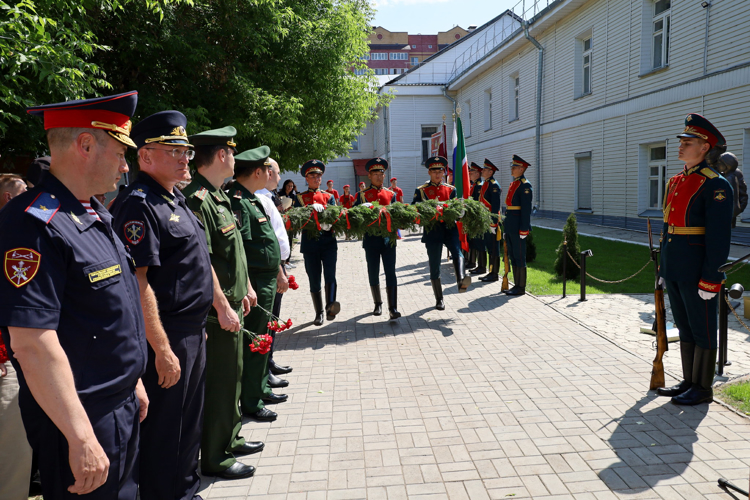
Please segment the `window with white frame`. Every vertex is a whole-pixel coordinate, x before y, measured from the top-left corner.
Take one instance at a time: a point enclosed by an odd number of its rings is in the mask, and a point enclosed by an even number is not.
[[[415,56],[416,57],[411,57],[410,60],[411,65],[415,65],[419,64],[419,58]]]
[[[359,68],[354,70],[354,74],[357,75],[362,75],[366,74],[367,70],[366,68]]]
[[[584,95],[591,93],[591,69],[592,47],[592,36],[582,40],[582,57],[581,61],[582,81],[581,94]]]
[[[388,75],[389,73],[389,69],[387,68],[375,68],[375,75]]]
[[[351,142],[351,144],[350,151],[354,152],[358,152],[360,151],[359,146],[359,136],[356,136]]]
[[[408,53],[406,52],[399,52],[397,53],[390,53],[390,59],[393,60],[408,60]]]
[[[669,62],[669,48],[671,20],[671,0],[657,0],[653,5],[652,32],[652,68],[657,69],[667,66]]]
[[[433,45],[428,45],[428,49],[432,49],[433,47]]]
[[[470,137],[472,128],[472,116],[471,101],[467,100],[464,105],[461,114],[463,115],[462,120],[463,132],[465,137]]]
[[[484,127],[485,131],[492,129],[492,89],[486,89],[484,95]]]
[[[370,58],[370,53],[368,53],[364,54],[361,58],[363,60],[369,60]]]
[[[422,126],[421,129],[422,151],[422,163],[424,164],[430,156],[431,150],[431,136],[437,132],[438,128],[434,126]]]
[[[405,72],[407,70],[404,68],[392,68],[391,70],[391,74],[400,74]]]
[[[575,153],[576,171],[576,200],[577,210],[591,210],[592,206],[592,171],[591,152]]]
[[[647,197],[649,209],[661,209],[665,186],[666,176],[666,143],[658,143],[648,146],[648,183],[647,187],[648,193]]]
[[[388,60],[388,53],[384,52],[372,52],[370,55],[370,59],[373,60]]]
[[[509,101],[509,121],[513,121],[519,119],[520,109],[520,81],[519,74],[517,73],[510,76],[509,87],[510,92]]]
[[[574,98],[579,98],[592,92],[592,62],[593,44],[592,29],[589,29],[578,35],[575,40],[575,56],[574,79]]]

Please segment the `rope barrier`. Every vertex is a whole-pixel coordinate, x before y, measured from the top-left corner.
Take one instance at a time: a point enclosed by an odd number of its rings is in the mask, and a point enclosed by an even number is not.
[[[748,264],[748,261],[745,261],[738,267],[727,273],[725,274],[728,276],[738,271]]]
[[[748,327],[735,311],[735,310],[730,303],[728,294],[725,294],[725,300],[728,306],[741,325],[749,332],[750,332],[750,327]]]
[[[590,273],[586,272],[587,276],[595,280],[603,283],[612,284],[616,284],[624,282],[633,278],[639,274],[651,263],[650,259],[642,268],[632,275],[626,278],[619,280],[614,281],[604,280],[591,275]],[[569,251],[566,251],[567,255],[576,266],[580,269],[581,267],[571,255]]]

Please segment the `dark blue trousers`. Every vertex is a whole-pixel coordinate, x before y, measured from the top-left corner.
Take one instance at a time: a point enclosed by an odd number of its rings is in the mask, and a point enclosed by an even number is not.
[[[507,241],[506,243],[508,251],[508,256],[512,266],[522,267],[526,267],[526,240],[521,238],[517,232],[507,232],[506,235]]]
[[[425,244],[428,256],[430,273],[430,279],[440,279],[440,267],[442,255],[442,250],[443,246],[447,247],[455,261],[461,253],[461,249],[458,231],[454,228],[451,230],[446,230],[442,231],[442,237],[439,239],[435,237],[440,235],[440,232],[433,236],[433,231],[426,233],[422,240]]]
[[[497,234],[489,232],[484,235],[483,242],[484,247],[491,257],[499,256],[501,242],[497,240]],[[493,270],[493,272],[497,272],[497,270]],[[497,229],[500,230],[500,228]]]
[[[317,249],[308,249],[303,253],[305,266],[308,277],[311,292],[315,293],[321,291],[322,287],[321,278],[322,273],[326,284],[336,284],[337,247],[333,246],[329,246],[329,248]]]
[[[666,286],[675,323],[679,331],[680,341],[693,343],[704,349],[717,349],[718,343],[717,333],[718,321],[718,295],[707,301],[702,299],[698,293],[698,286],[696,282],[688,282],[666,281]]]
[[[395,269],[396,265],[396,246],[391,244],[385,238],[368,235],[365,235],[363,243],[363,247],[365,251],[368,272],[369,286],[379,286],[380,262],[382,258],[386,283],[386,287],[393,287],[397,286],[397,282]]]
[[[100,412],[87,410],[95,434],[110,462],[109,475],[104,485],[84,496],[68,493],[67,488],[76,483],[69,465],[69,451],[67,439],[35,403],[29,411],[22,412],[29,442],[37,455],[44,500],[69,500],[82,498],[96,500],[135,500],[137,492],[138,473],[139,403],[133,392],[125,400],[113,410]],[[11,455],[14,450],[3,450]]]
[[[206,357],[205,331],[200,321],[187,331],[185,326],[172,328],[166,320],[164,326],[169,337],[172,349],[180,361],[181,373],[179,382],[168,389],[159,388],[154,353],[149,345],[147,371],[142,379],[150,401],[148,417],[142,422],[140,456],[140,499],[145,500],[193,500],[201,483],[197,471],[203,421]]]

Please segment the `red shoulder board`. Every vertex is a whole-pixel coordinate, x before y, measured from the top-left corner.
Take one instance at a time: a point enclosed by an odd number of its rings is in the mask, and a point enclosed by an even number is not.
[[[208,191],[205,187],[201,187],[200,189],[196,191],[193,195],[194,196],[200,200],[203,201],[205,197],[208,193]]]

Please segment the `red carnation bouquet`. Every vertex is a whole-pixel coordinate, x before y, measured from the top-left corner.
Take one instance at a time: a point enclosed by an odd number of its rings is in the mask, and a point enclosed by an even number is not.
[[[297,283],[295,278],[292,274],[287,277],[289,285],[289,289],[295,290],[299,288],[299,284]]]

